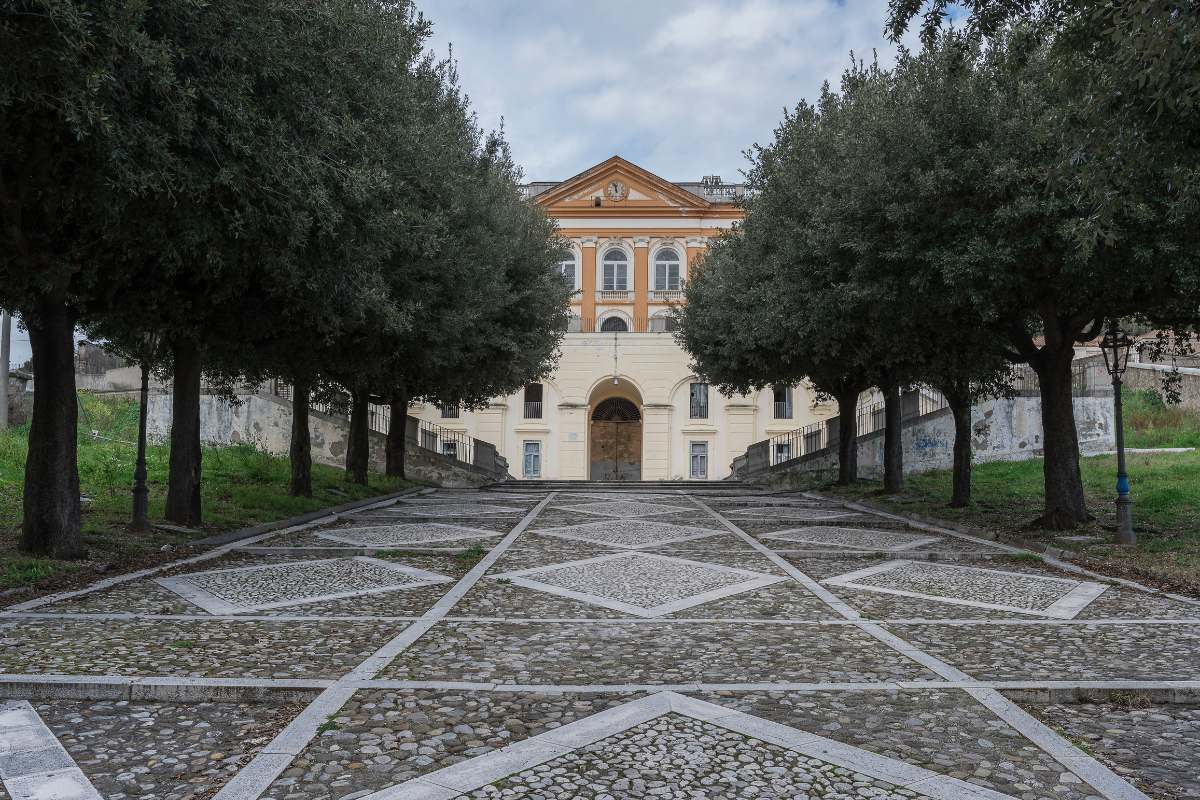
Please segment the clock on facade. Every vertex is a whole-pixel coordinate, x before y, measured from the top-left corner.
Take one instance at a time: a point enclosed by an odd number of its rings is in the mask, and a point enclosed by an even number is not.
[[[605,192],[607,198],[611,201],[621,201],[627,198],[629,194],[629,189],[621,180],[613,180],[607,186]]]

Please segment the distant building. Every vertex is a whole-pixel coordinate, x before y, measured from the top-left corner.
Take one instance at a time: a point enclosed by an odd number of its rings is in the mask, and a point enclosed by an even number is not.
[[[724,397],[690,371],[688,355],[675,343],[667,313],[671,303],[680,301],[690,265],[705,249],[709,239],[744,216],[735,202],[746,189],[713,176],[697,182],[672,183],[616,156],[566,181],[529,183],[524,189],[528,197],[543,206],[572,244],[572,257],[558,265],[564,278],[575,290],[572,322],[555,375],[473,413],[414,404],[413,416],[495,443],[516,477],[534,479],[720,479],[729,476],[730,462],[752,443],[833,415],[830,407],[815,408],[813,392],[807,386],[780,386],[745,397]]]

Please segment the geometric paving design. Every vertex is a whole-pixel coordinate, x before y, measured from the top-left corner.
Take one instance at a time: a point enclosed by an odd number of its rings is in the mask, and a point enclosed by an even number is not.
[[[899,800],[903,798],[959,798],[963,800],[1012,800],[1010,796],[830,739],[667,690],[612,708],[550,731],[368,795],[361,800],[446,800],[457,797],[600,798],[654,797],[667,798],[817,798]],[[659,786],[637,786],[626,776],[634,775],[640,784],[649,771]]]
[[[761,539],[768,539],[791,543],[815,544],[874,551],[893,552],[912,549],[926,544],[941,541],[940,537],[889,531],[827,526],[810,526],[808,527],[779,531],[760,536]]]
[[[614,520],[538,530],[534,533],[566,539],[629,549],[647,548],[670,543],[699,539],[719,535],[722,531],[643,520]]]
[[[525,513],[525,509],[480,503],[471,503],[449,502],[443,503],[399,504],[372,512],[373,515],[417,516],[426,517],[453,516],[472,516],[498,514]]]
[[[623,552],[583,560],[538,567],[490,576],[519,586],[574,599],[641,617],[658,617],[710,601],[753,590],[786,580],[785,576],[773,575],[683,559],[639,552]]]
[[[496,537],[503,536],[503,532],[484,530],[442,523],[422,522],[349,528],[321,531],[317,535],[323,538],[339,542],[363,546],[397,546],[478,538]]]
[[[348,558],[323,559],[206,571],[165,578],[156,578],[156,582],[212,614],[229,615],[384,592],[448,582],[451,578],[393,562],[362,556]]]
[[[693,507],[680,506],[620,500],[579,504],[575,505],[556,505],[555,508],[588,514],[612,517],[632,517],[664,514],[682,511],[695,511]]]
[[[845,512],[800,508],[775,507],[777,508],[741,508],[722,511],[725,516],[736,517],[773,517],[785,519],[815,521],[858,516],[856,512]]]
[[[0,702],[0,779],[13,800],[101,800],[101,796],[42,720],[30,703],[23,701]]]
[[[974,567],[895,560],[822,581],[826,584],[895,595],[1059,619],[1072,619],[1108,588],[1100,583]]]

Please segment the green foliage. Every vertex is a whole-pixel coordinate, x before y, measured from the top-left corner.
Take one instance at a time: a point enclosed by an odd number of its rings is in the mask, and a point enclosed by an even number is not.
[[[1180,447],[1200,447],[1200,412],[1177,405],[1167,405],[1158,392],[1152,389],[1125,390],[1122,396],[1125,427],[1126,446],[1135,448]]]

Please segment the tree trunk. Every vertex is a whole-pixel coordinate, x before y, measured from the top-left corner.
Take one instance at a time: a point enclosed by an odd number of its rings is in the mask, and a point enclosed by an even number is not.
[[[348,481],[362,485],[368,484],[368,470],[370,451],[368,419],[369,411],[369,393],[364,390],[354,390],[351,394],[351,413],[346,465],[346,477]]]
[[[839,473],[837,486],[850,486],[858,481],[857,455],[857,408],[859,389],[855,387],[835,394],[839,411],[838,429],[839,433]]]
[[[199,527],[202,522],[201,495],[201,468],[200,423],[199,412],[201,385],[201,357],[199,348],[195,342],[183,340],[173,344],[174,363],[169,475],[165,511],[165,517],[171,522],[188,527]]]
[[[952,495],[949,506],[956,508],[968,507],[971,500],[971,482],[972,460],[971,421],[972,404],[969,391],[953,390],[943,392],[950,409],[954,423],[955,435],[953,446],[952,485]]]
[[[390,416],[386,447],[386,475],[405,479],[405,464],[407,421],[408,395],[405,390],[401,388],[394,391],[390,400]]]
[[[1071,529],[1092,519],[1086,509],[1080,470],[1078,440],[1073,408],[1071,371],[1074,348],[1070,342],[1066,342],[1055,352],[1045,346],[1033,365],[1039,379],[1043,436],[1044,463],[1045,513],[1037,522],[1043,527],[1055,530]]]
[[[25,470],[21,549],[31,553],[65,559],[82,558],[86,553],[80,530],[80,492],[77,459],[77,400],[74,376],[74,317],[64,303],[42,299],[23,317],[28,325],[36,383]]]
[[[888,493],[898,493],[904,489],[903,465],[903,450],[902,433],[903,419],[900,386],[894,385],[885,388],[884,475],[884,491]]]
[[[289,454],[291,473],[288,493],[292,496],[313,497],[311,443],[309,420],[311,385],[307,379],[296,379],[293,383],[291,432]]]

